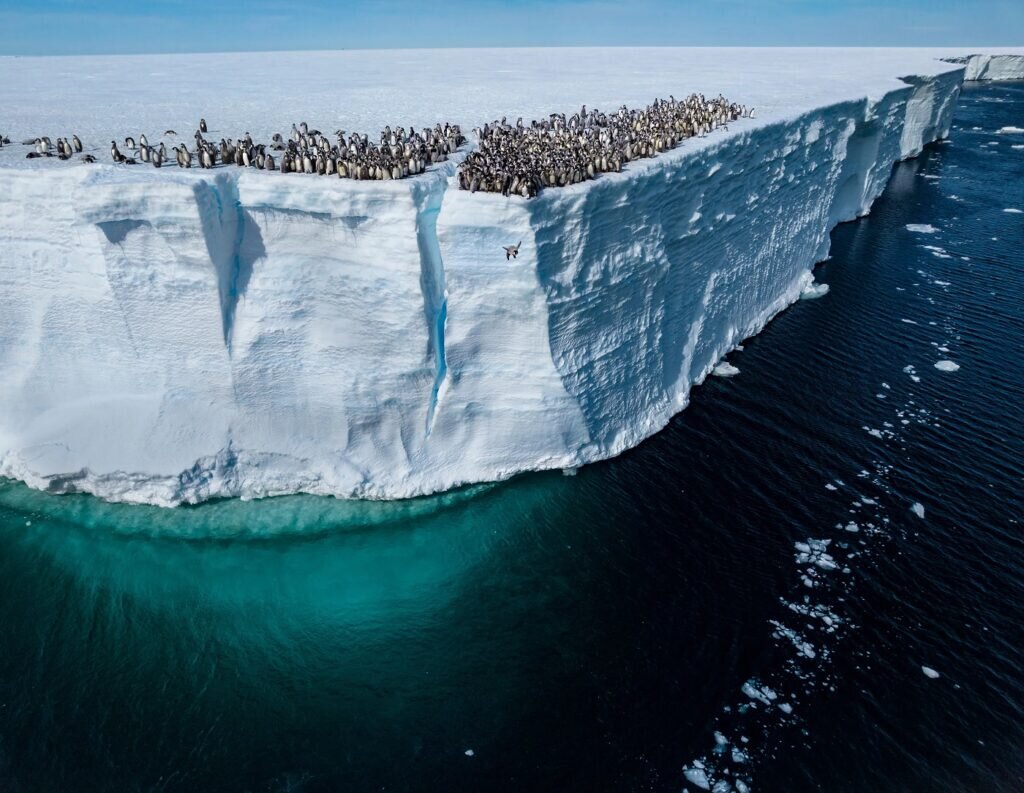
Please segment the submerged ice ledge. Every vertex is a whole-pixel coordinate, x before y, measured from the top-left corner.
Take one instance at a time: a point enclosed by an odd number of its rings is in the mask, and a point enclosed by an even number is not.
[[[145,174],[108,167],[37,171],[3,169],[0,269],[6,303],[0,321],[0,473],[55,492],[84,491],[115,500],[171,505],[225,496],[255,497],[298,492],[377,498],[406,497],[543,468],[570,468],[618,454],[662,428],[725,354],[800,296],[837,223],[865,214],[885,186],[892,164],[947,134],[964,72],[1004,76],[1013,69],[986,56],[986,65],[943,66],[874,98],[842,101],[781,120],[748,122],[583,185],[544,192],[531,201],[455,191],[453,160],[416,179],[387,183],[357,183],[236,171]],[[507,263],[500,246],[523,240],[518,259]]]

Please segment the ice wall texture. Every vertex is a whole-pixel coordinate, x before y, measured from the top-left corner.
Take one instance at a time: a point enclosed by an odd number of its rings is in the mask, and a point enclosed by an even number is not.
[[[253,497],[302,491],[350,497],[398,498],[542,468],[571,467],[617,454],[662,428],[723,355],[799,296],[814,263],[827,255],[830,228],[866,212],[885,184],[892,164],[946,133],[965,69],[937,63],[935,70],[868,98],[847,99],[780,118],[749,122],[579,187],[548,191],[531,202],[453,190],[451,162],[418,179],[376,184],[225,170],[183,173],[104,168],[3,169],[0,196],[0,473],[55,492],[86,491],[111,499],[171,505],[221,496]],[[506,263],[500,246],[523,239],[519,259]]]
[[[965,79],[970,81],[993,80],[1009,80],[1024,79],[1024,54],[1003,54],[999,55],[975,54],[967,57]]]

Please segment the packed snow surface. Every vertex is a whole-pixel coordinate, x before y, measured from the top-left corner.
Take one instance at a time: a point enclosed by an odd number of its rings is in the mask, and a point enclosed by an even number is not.
[[[832,226],[865,214],[886,183],[892,164],[946,134],[964,73],[1008,76],[1024,56],[954,64],[937,60],[949,50],[572,50],[413,51],[31,59],[0,57],[1,132],[14,139],[79,135],[104,164],[110,140],[145,132],[153,143],[169,127],[187,141],[204,115],[213,139],[250,133],[263,140],[303,119],[327,132],[339,128],[376,134],[385,125],[458,121],[466,130],[502,115],[529,120],[585,104],[611,110],[697,90],[755,107],[755,117],[609,176],[527,200],[453,190],[457,157],[416,178],[381,184],[224,168],[208,171],[25,159],[21,145],[0,148],[0,472],[55,491],[85,490],[112,499],[171,505],[221,496],[253,497],[302,491],[351,497],[405,497],[534,469],[571,468],[620,453],[662,428],[723,357],[804,292],[814,263],[826,258]],[[507,262],[501,246],[521,241],[519,259]],[[831,561],[823,549],[809,549],[819,567]]]

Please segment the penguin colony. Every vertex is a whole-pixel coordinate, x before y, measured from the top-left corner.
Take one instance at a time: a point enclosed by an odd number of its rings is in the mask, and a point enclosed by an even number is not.
[[[569,118],[557,112],[544,121],[533,121],[527,128],[520,117],[514,127],[503,118],[478,129],[479,148],[468,155],[458,169],[459,189],[533,197],[546,187],[562,187],[593,179],[600,173],[619,170],[631,160],[650,157],[673,148],[686,138],[704,135],[737,119],[752,117],[753,109],[729,102],[722,96],[709,99],[696,93],[681,101],[658,99],[643,109],[629,109],[624,106],[612,115],[583,107]]]
[[[269,145],[255,142],[248,132],[236,140],[221,138],[217,144],[203,136],[209,131],[204,118],[194,135],[195,145],[191,151],[186,144],[174,145],[168,150],[167,143],[151,144],[143,133],[137,141],[132,137],[125,138],[122,152],[116,140],[110,143],[110,155],[114,163],[128,165],[147,163],[159,168],[174,155],[174,161],[180,168],[213,168],[219,165],[235,165],[263,170],[324,175],[363,180],[388,180],[406,178],[423,172],[429,165],[444,161],[466,141],[458,125],[447,123],[421,130],[385,127],[381,132],[379,143],[371,141],[368,136],[354,133],[347,136],[340,129],[335,132],[336,142],[306,124],[294,125],[287,141],[280,133],[274,134]],[[31,158],[56,156],[63,161],[83,152],[82,141],[75,134],[71,140],[58,138],[55,145],[48,136],[22,142],[35,148],[25,156]],[[85,162],[97,162],[93,154],[83,154],[80,159]],[[164,138],[176,137],[174,130],[165,130]]]
[[[570,116],[555,112],[545,120],[511,125],[503,118],[476,129],[480,145],[460,165],[457,178],[459,189],[533,197],[545,188],[567,186],[596,178],[597,174],[619,170],[631,160],[653,157],[678,145],[687,138],[704,135],[737,119],[753,117],[753,109],[729,101],[720,95],[710,99],[695,93],[682,101],[657,99],[642,109],[621,108],[611,115],[585,107]],[[458,124],[445,123],[421,130],[384,127],[376,144],[368,136],[336,130],[335,141],[304,123],[293,125],[289,138],[275,132],[269,144],[256,143],[248,132],[236,140],[221,138],[218,144],[209,139],[206,119],[200,119],[192,151],[187,145],[150,144],[145,135],[124,138],[125,154],[113,140],[109,152],[115,164],[134,165],[143,162],[161,168],[173,151],[175,163],[182,168],[234,165],[284,173],[315,174],[362,180],[396,180],[422,173],[429,165],[444,161],[466,141]],[[94,163],[97,157],[83,151],[82,141],[74,134],[71,139],[42,137],[21,141],[34,148],[26,158],[51,157],[67,160],[80,153],[82,161]],[[177,138],[175,130],[167,129],[163,138]],[[0,135],[0,148],[11,140]]]

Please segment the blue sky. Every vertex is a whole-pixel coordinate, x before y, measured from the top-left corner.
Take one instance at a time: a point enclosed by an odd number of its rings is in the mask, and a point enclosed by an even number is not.
[[[199,0],[94,0],[0,0],[0,54],[8,55],[426,47],[594,45],[848,45],[921,46],[964,45],[1024,45],[1024,0],[844,0],[747,0],[520,0],[514,3],[485,0],[240,0],[224,4]]]

